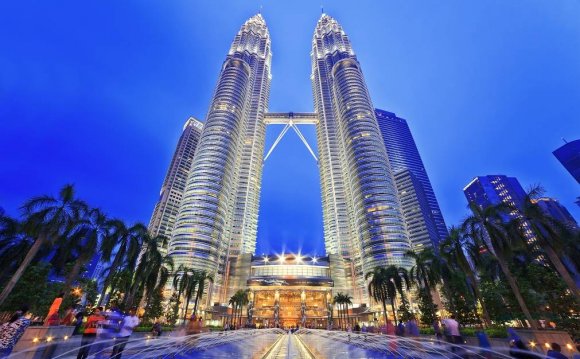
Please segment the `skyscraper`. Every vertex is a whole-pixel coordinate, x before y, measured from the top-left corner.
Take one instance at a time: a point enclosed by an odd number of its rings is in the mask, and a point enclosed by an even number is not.
[[[448,232],[437,200],[417,147],[406,120],[398,117],[393,113],[378,109],[374,109],[387,152],[390,165],[394,174],[403,212],[413,247],[418,249],[424,246],[431,245],[438,249],[438,243],[447,236]]]
[[[246,21],[237,34],[224,61],[205,124],[193,162],[173,233],[171,255],[183,258],[180,262],[195,269],[204,270],[215,278],[213,294],[218,301],[225,295],[222,291],[223,277],[228,257],[246,250],[253,251],[255,247],[255,233],[257,226],[257,214],[262,165],[263,131],[262,119],[267,107],[269,92],[271,54],[269,33],[263,18],[259,13]]]
[[[526,194],[516,177],[508,177],[504,175],[488,175],[486,176],[476,176],[463,190],[468,202],[473,203],[482,208],[503,203],[511,206],[515,208],[520,208],[525,198]]]
[[[311,78],[314,95],[314,103],[319,122],[317,129],[318,151],[320,158],[320,172],[326,249],[329,254],[338,253],[351,259],[354,264],[352,276],[355,288],[363,285],[362,276],[377,267],[391,264],[410,266],[410,261],[404,255],[410,247],[393,178],[372,104],[360,65],[345,32],[337,21],[324,13],[317,23],[312,43],[312,71]]]
[[[565,143],[563,146],[553,151],[554,155],[558,160],[568,171],[576,180],[580,184],[580,139]]]
[[[559,203],[559,201],[553,198],[547,197],[543,197],[533,201],[533,202],[538,205],[545,214],[551,217],[565,225],[570,228],[577,228],[578,226],[577,222],[567,209],[566,207]]]
[[[469,203],[473,203],[481,208],[496,205],[503,204],[510,207],[509,212],[502,215],[504,222],[508,222],[513,219],[522,218],[521,209],[526,198],[526,192],[515,177],[508,177],[504,175],[489,175],[487,176],[479,176],[473,179],[464,189],[464,193]],[[521,228],[528,243],[534,244],[537,240],[531,229],[531,225],[526,221],[524,221]]]
[[[170,238],[179,208],[185,187],[186,181],[189,174],[194,154],[196,149],[200,134],[203,128],[203,124],[191,116],[186,122],[184,126],[171,162],[159,194],[159,199],[155,206],[148,228],[153,235],[160,235]],[[167,248],[161,248],[162,252],[166,254]]]
[[[258,14],[246,21],[236,36],[224,63],[193,161],[172,235],[170,252],[176,264],[184,264],[194,269],[207,271],[215,279],[209,294],[212,302],[224,302],[238,286],[244,286],[248,260],[255,251],[266,123],[274,122],[292,125],[299,121],[317,125],[317,134],[326,253],[332,257],[329,261],[343,267],[333,272],[346,274],[335,281],[349,288],[365,288],[364,275],[376,267],[393,264],[410,267],[411,262],[405,255],[410,245],[385,148],[361,70],[348,38],[337,21],[324,13],[318,22],[312,40],[312,80],[315,114],[271,114],[266,118],[270,86],[271,47],[268,30],[262,16]],[[352,292],[357,300],[366,297],[362,290]]]

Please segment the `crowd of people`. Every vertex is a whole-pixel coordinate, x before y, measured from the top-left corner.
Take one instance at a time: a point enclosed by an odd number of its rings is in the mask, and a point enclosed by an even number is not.
[[[74,325],[73,335],[82,334],[80,346],[76,359],[86,359],[92,354],[94,359],[102,359],[106,357],[114,359],[120,359],[133,331],[141,323],[134,308],[124,314],[116,305],[112,305],[106,312],[102,307],[97,307],[88,312],[71,308],[66,311],[62,319],[56,314],[46,318],[45,325]],[[4,323],[0,325],[0,358],[6,358],[11,354],[17,342],[31,324],[31,320],[26,317],[29,308],[25,304]],[[416,337],[420,335],[419,325],[415,317],[405,322],[401,321],[395,323],[388,321],[384,325],[348,324],[344,329],[349,332],[385,334],[395,336]],[[440,320],[436,320],[433,324],[434,335],[437,343],[450,345],[453,352],[461,351],[460,345],[466,343],[461,334],[460,324],[452,314],[450,317]],[[537,358],[536,354],[528,348],[513,330],[508,330],[510,341],[509,355],[514,358],[526,359]],[[192,314],[191,319],[175,329],[175,335],[195,335],[205,331],[202,318]],[[557,343],[551,343],[547,356],[551,358],[562,359],[570,359],[562,353],[562,347]],[[492,347],[484,331],[480,331],[476,335],[483,354]],[[155,322],[151,329],[151,336],[157,337],[162,335],[163,328],[159,322]],[[225,324],[224,330],[243,329]],[[291,333],[295,332],[299,327],[290,328]],[[331,330],[336,329],[330,325],[327,329]],[[246,328],[256,328],[255,325]],[[580,355],[573,358],[580,359]]]

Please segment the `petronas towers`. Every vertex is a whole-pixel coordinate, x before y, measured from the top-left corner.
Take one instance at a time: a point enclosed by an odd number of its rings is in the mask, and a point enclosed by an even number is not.
[[[239,255],[255,253],[266,125],[271,77],[271,40],[264,18],[259,13],[246,21],[235,37],[221,69],[216,87],[191,165],[171,235],[168,251],[175,263],[206,271],[213,275],[214,280],[209,297],[212,302],[224,302],[228,294],[228,270]],[[362,71],[347,36],[338,22],[324,13],[317,24],[312,41],[312,68],[311,77],[314,100],[324,227],[324,240],[327,254],[338,256],[344,263],[348,284],[351,288],[364,288],[364,274],[378,266],[392,264],[409,266],[404,254],[410,247],[389,162]]]

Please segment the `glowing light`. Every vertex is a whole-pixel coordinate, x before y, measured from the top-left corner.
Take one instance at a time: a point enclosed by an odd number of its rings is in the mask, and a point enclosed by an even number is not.
[[[296,257],[296,261],[299,263],[302,263],[303,258],[299,253]]]
[[[39,338],[35,337],[36,338],[33,338],[32,342],[35,343],[39,342]]]
[[[285,256],[283,255],[279,255],[278,258],[281,263],[283,263],[285,260]]]
[[[264,257],[263,260],[265,263],[268,263],[269,260],[268,257]]]
[[[532,340],[529,344],[533,349],[536,345],[537,344],[533,341]]]
[[[312,263],[317,263],[317,258],[315,257],[312,258]]]
[[[573,346],[572,345],[568,343],[567,345],[566,343],[566,347],[570,350],[573,350]]]
[[[50,336],[46,338],[46,340],[47,342],[51,342],[53,339],[53,337],[50,337]]]
[[[551,347],[549,343],[545,343],[545,347],[548,348],[550,348]]]
[[[66,340],[70,339],[69,338],[69,336],[65,335],[63,339]]]

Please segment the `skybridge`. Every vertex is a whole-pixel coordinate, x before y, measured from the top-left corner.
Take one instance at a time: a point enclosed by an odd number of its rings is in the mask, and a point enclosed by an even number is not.
[[[274,113],[265,113],[264,122],[267,125],[277,124],[278,125],[286,125],[284,127],[267,153],[264,159],[264,163],[290,128],[293,129],[310,153],[316,162],[318,163],[318,159],[297,125],[317,125],[319,121],[316,113],[294,112],[278,112]]]

